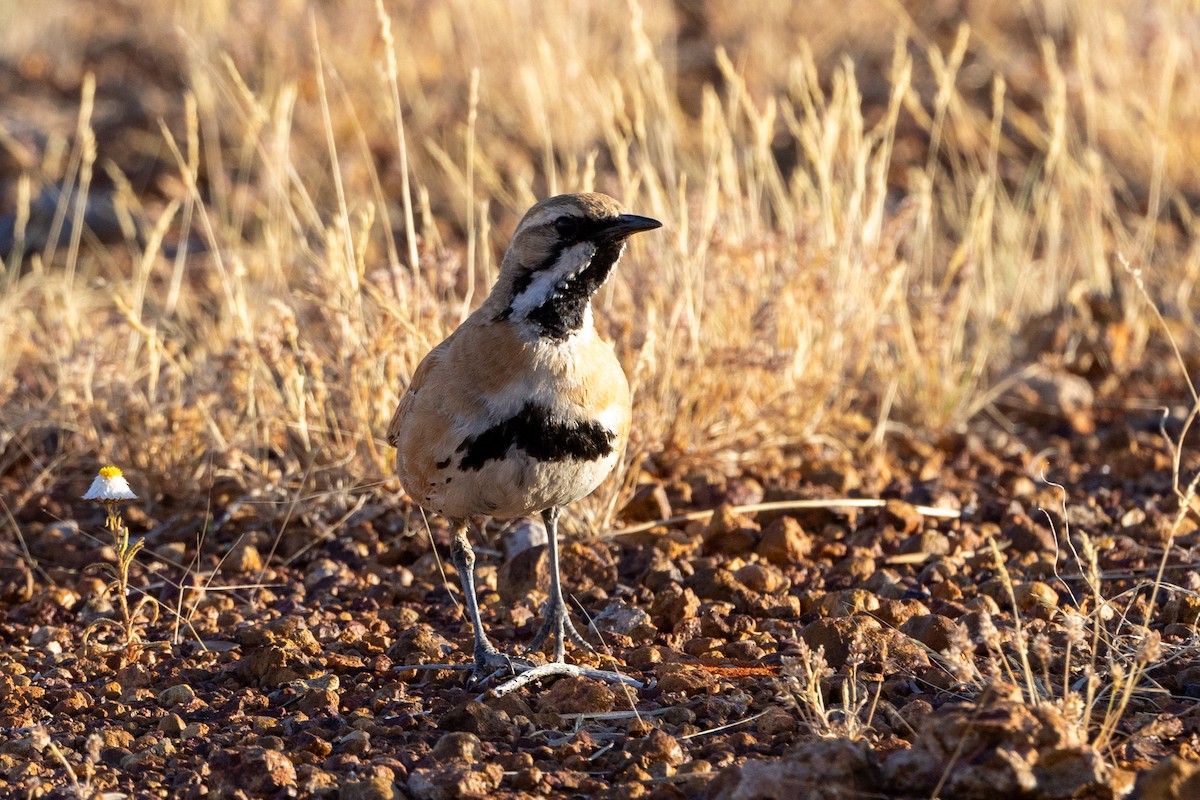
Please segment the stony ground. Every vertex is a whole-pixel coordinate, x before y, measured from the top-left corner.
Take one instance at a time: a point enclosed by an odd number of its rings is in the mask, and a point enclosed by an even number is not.
[[[638,494],[601,538],[574,537],[565,545],[563,578],[581,629],[589,618],[598,653],[568,652],[571,662],[618,670],[644,686],[631,690],[584,678],[555,679],[498,698],[466,681],[471,643],[441,521],[424,522],[396,485],[308,496],[286,481],[248,477],[283,462],[210,464],[211,486],[180,479],[174,493],[121,508],[134,540],[146,542],[130,575],[130,602],[149,597],[130,644],[104,620],[121,616],[100,566],[117,562],[102,508],[79,499],[93,476],[59,474],[89,459],[66,426],[13,435],[0,427],[0,798],[309,797],[438,800],[462,797],[765,798],[1200,798],[1200,578],[1196,571],[1199,502],[1176,494],[1200,469],[1193,432],[1177,465],[1171,442],[1182,437],[1189,402],[1174,353],[1157,339],[1144,354],[1122,319],[1087,297],[1074,297],[1027,329],[1013,363],[1035,364],[963,430],[938,436],[890,428],[876,441],[874,419],[840,421],[846,435],[788,447],[734,478],[689,467],[687,454],[671,453],[638,478]],[[0,256],[13,249],[19,181],[69,150],[85,65],[101,87],[93,124],[100,161],[85,212],[90,239],[128,250],[103,162],[112,158],[152,211],[177,193],[179,165],[163,145],[160,119],[184,142],[184,53],[173,37],[136,27],[146,4],[88,3],[70,15],[89,53],[65,59],[72,41],[57,29],[36,51],[0,68],[4,146],[0,148]],[[490,525],[478,541],[484,619],[498,647],[518,655],[535,633],[549,575],[536,524]],[[719,79],[708,23],[699,15],[680,30],[680,51],[707,54],[677,79],[699,107],[699,82]],[[34,182],[27,249],[37,253],[52,242],[58,192]],[[59,393],[85,392],[69,383],[29,388],[19,373],[7,388],[28,417]],[[897,136],[895,175],[930,161],[919,129],[907,124]],[[882,62],[861,70],[868,110],[886,107],[890,88],[878,81],[892,48],[889,30]],[[1017,104],[1050,94],[1032,66],[1007,83]],[[90,409],[97,430],[138,426],[137,409]],[[1022,24],[996,53],[1018,61],[1034,41]],[[1155,235],[1189,249],[1188,222],[1161,222]],[[307,53],[308,16],[282,52]],[[180,434],[177,461],[195,468],[195,441]],[[991,83],[977,83],[984,121],[991,119]],[[1184,342],[1184,371],[1200,374],[1194,343]],[[953,4],[918,4],[925,16],[954,15]],[[159,421],[186,428],[191,407]],[[240,163],[245,142],[228,142],[230,165]],[[843,498],[883,499],[884,506],[848,506]],[[1183,336],[1187,325],[1167,308],[1168,324]],[[1146,50],[1174,53],[1148,34]],[[773,53],[756,45],[746,53],[770,61]],[[311,105],[298,124],[321,117]],[[55,362],[46,375],[72,374]]]
[[[18,512],[26,556],[0,568],[0,772],[13,796],[274,797],[414,798],[575,796],[756,798],[793,797],[1119,797],[1137,790],[1145,798],[1194,797],[1200,748],[1196,526],[1191,516],[1178,523],[1170,457],[1155,414],[1119,411],[1017,424],[1010,432],[990,424],[935,442],[893,436],[885,454],[850,457],[812,448],[789,454],[770,476],[646,478],[620,524],[642,530],[566,544],[566,589],[598,629],[599,655],[573,651],[572,661],[619,670],[647,686],[633,691],[582,678],[551,680],[497,699],[466,686],[466,672],[424,665],[469,662],[470,644],[442,526],[428,532],[398,495],[380,492],[317,518],[287,519],[287,505],[216,495],[203,539],[204,513],[149,516],[131,502],[123,518],[147,544],[131,582],[155,598],[163,611],[132,650],[92,621],[116,613],[89,564],[114,560],[99,509],[67,495],[37,498]],[[516,653],[535,631],[548,571],[536,525],[489,526],[480,569],[486,622],[500,647]],[[741,506],[851,496],[886,497],[883,508],[803,508],[746,513]],[[1141,663],[1146,666],[1106,741],[1097,733],[1118,680]],[[1079,695],[1094,662],[1097,690],[1091,724],[1081,726],[1064,696]],[[1172,530],[1165,582],[1151,602],[1151,584]],[[1019,651],[1026,650],[1040,702],[1031,702]],[[709,508],[708,518],[638,525]],[[7,476],[2,491],[17,497],[21,476]],[[1095,588],[1088,564],[1093,551],[1101,580]]]

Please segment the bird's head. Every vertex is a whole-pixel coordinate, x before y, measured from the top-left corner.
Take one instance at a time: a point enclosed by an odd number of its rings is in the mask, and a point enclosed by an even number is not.
[[[539,202],[528,211],[518,226],[502,263],[498,280],[491,297],[496,318],[527,326],[540,337],[564,339],[585,325],[590,300],[608,277],[623,251],[626,239],[632,234],[661,227],[661,223],[650,218],[624,213],[616,200],[604,194],[587,193],[555,196]]]

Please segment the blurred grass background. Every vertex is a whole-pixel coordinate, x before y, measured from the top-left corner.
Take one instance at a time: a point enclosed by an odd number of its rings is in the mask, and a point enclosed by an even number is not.
[[[412,368],[485,296],[516,220],[538,198],[563,191],[604,190],[666,228],[637,242],[599,298],[597,320],[625,363],[636,393],[634,432],[625,467],[584,510],[589,528],[607,523],[643,469],[663,476],[700,470],[768,475],[799,467],[810,443],[843,450],[882,444],[897,426],[933,437],[987,412],[1006,381],[1030,364],[1087,381],[1106,408],[1191,402],[1149,300],[1154,301],[1195,371],[1196,206],[1200,199],[1200,14],[1194,1],[1070,0],[1010,3],[878,0],[792,2],[384,2],[43,0],[35,15],[15,2],[0,7],[0,364],[0,485],[17,520],[48,498],[77,496],[100,463],[120,463],[151,506],[188,506],[280,490],[303,510],[387,486],[391,454],[381,435]]]

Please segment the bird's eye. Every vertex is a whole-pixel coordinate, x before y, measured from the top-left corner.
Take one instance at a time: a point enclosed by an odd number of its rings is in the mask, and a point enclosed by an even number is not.
[[[554,222],[555,230],[559,237],[565,240],[573,240],[578,236],[580,229],[579,221],[576,217],[570,216],[563,216],[558,218]]]

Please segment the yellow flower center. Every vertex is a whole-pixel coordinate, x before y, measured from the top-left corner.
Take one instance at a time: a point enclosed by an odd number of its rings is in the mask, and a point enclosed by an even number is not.
[[[117,466],[106,466],[100,469],[99,474],[103,479],[110,479],[117,478],[122,476],[122,472]]]

